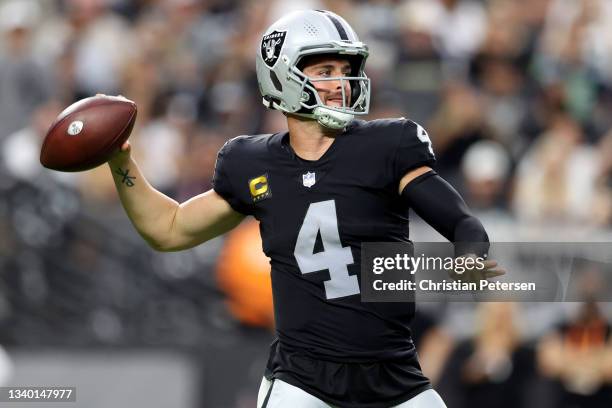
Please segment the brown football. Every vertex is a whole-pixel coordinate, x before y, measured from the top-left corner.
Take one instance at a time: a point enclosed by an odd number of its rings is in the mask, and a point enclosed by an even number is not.
[[[121,146],[128,138],[134,125],[137,114],[137,108],[135,103],[122,97],[99,95],[78,101],[60,113],[48,130],[41,149],[40,161],[43,166],[55,170],[69,172],[88,170],[96,167],[106,162]]]

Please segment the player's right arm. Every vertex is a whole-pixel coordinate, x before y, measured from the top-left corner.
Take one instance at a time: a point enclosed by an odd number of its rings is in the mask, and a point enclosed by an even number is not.
[[[213,190],[200,194],[181,204],[155,189],[149,184],[140,171],[135,161],[131,156],[129,143],[125,143],[119,153],[112,157],[108,163],[122,204],[126,211],[129,218],[142,237],[155,249],[161,251],[175,251],[193,247],[224,233],[238,225],[245,216],[231,208],[228,202]]]

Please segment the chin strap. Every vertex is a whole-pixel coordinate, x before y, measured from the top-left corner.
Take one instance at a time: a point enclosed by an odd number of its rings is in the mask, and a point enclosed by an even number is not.
[[[341,129],[345,128],[350,121],[354,118],[353,114],[339,112],[325,107],[316,107],[313,111],[312,115],[317,121],[320,125],[333,129]]]
[[[354,114],[339,112],[326,107],[318,106],[310,113],[289,113],[289,114],[307,118],[316,120],[321,125],[334,130],[343,129],[347,126],[350,121],[354,119]],[[266,100],[264,97],[263,103],[266,107],[286,112],[286,111],[275,102],[271,100]]]

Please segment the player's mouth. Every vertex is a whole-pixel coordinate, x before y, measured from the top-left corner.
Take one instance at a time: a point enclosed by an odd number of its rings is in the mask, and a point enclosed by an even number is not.
[[[328,98],[326,102],[327,105],[339,107],[343,107],[344,103],[343,104],[343,99],[340,95],[339,97],[336,97]]]

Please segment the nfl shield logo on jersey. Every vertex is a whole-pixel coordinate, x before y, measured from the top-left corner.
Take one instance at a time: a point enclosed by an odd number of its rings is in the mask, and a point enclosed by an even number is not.
[[[308,172],[304,174],[303,175],[303,184],[304,186],[309,188],[313,186],[316,182],[316,176],[314,172]]]

